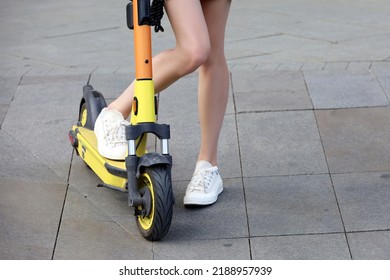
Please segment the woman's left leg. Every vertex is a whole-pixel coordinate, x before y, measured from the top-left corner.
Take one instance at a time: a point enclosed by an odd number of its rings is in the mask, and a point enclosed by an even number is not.
[[[201,0],[202,7],[209,34],[211,46],[211,51],[206,61],[199,69],[199,81],[198,98],[199,116],[201,128],[201,145],[194,174],[187,188],[184,200],[184,205],[208,205],[217,201],[219,195],[223,190],[223,183],[217,165],[217,158],[218,140],[223,121],[227,103],[229,91],[229,74],[224,52],[224,45],[225,31],[231,0]]]
[[[217,166],[217,156],[218,140],[224,117],[229,93],[229,73],[224,52],[225,30],[231,2],[231,0],[201,0],[202,5],[205,18],[209,33],[211,45],[211,51],[206,62],[199,68],[199,85],[198,90],[199,114],[201,129],[201,145],[198,160],[208,160],[213,166]]]

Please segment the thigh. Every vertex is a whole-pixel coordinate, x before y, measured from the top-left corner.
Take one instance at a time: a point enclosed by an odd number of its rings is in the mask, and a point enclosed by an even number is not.
[[[210,41],[207,27],[200,0],[165,0],[165,8],[170,22],[176,38],[176,42],[179,47],[193,46],[197,46],[200,44],[210,44]]]
[[[225,33],[228,16],[231,4],[231,0],[201,0],[201,3],[207,27],[209,33],[209,37],[211,42],[211,51],[214,52],[223,53],[225,37]]]

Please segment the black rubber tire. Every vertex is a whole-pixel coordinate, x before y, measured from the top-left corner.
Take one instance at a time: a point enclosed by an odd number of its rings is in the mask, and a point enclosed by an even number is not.
[[[174,199],[171,181],[171,175],[167,165],[156,165],[149,167],[145,167],[144,171],[139,178],[139,187],[141,188],[146,186],[149,190],[152,196],[150,213],[147,217],[138,216],[136,217],[137,221],[137,225],[143,237],[151,241],[157,241],[164,237],[168,233],[172,220]]]
[[[86,118],[87,120],[88,113],[85,101],[84,101],[81,106],[79,114],[79,120],[78,118],[80,126],[85,127],[86,123]]]

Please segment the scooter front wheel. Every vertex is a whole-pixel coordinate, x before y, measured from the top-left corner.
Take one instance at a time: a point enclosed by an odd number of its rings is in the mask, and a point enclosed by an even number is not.
[[[144,199],[149,202],[148,209],[142,209],[142,206],[138,207],[137,212],[142,214],[137,215],[137,224],[140,231],[144,238],[151,241],[158,241],[168,233],[171,223],[173,211],[174,198],[171,183],[171,176],[168,167],[164,165],[157,165],[155,166],[145,167],[144,171],[141,175],[138,181],[140,192]]]

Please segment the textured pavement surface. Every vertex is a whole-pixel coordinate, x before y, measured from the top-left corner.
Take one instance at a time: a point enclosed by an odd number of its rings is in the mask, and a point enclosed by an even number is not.
[[[161,95],[160,121],[171,125],[171,151],[174,160],[173,185],[176,201],[170,233],[160,242],[148,242],[140,236],[124,193],[96,187],[100,180],[73,151],[67,138],[68,131],[77,118],[82,88],[88,81],[110,101],[120,94],[133,79],[132,34],[125,26],[125,0],[117,1],[90,0],[48,1],[1,0],[0,6],[0,259],[344,259],[390,259],[390,46],[390,2],[383,0],[296,0],[233,0],[227,31],[226,50],[231,76],[230,97],[220,141],[219,162],[225,188],[216,204],[207,208],[188,209],[183,207],[182,199],[193,170],[199,145],[199,127],[197,113],[197,73],[184,77]],[[165,33],[154,35],[154,52],[174,46],[173,34],[165,17]]]

